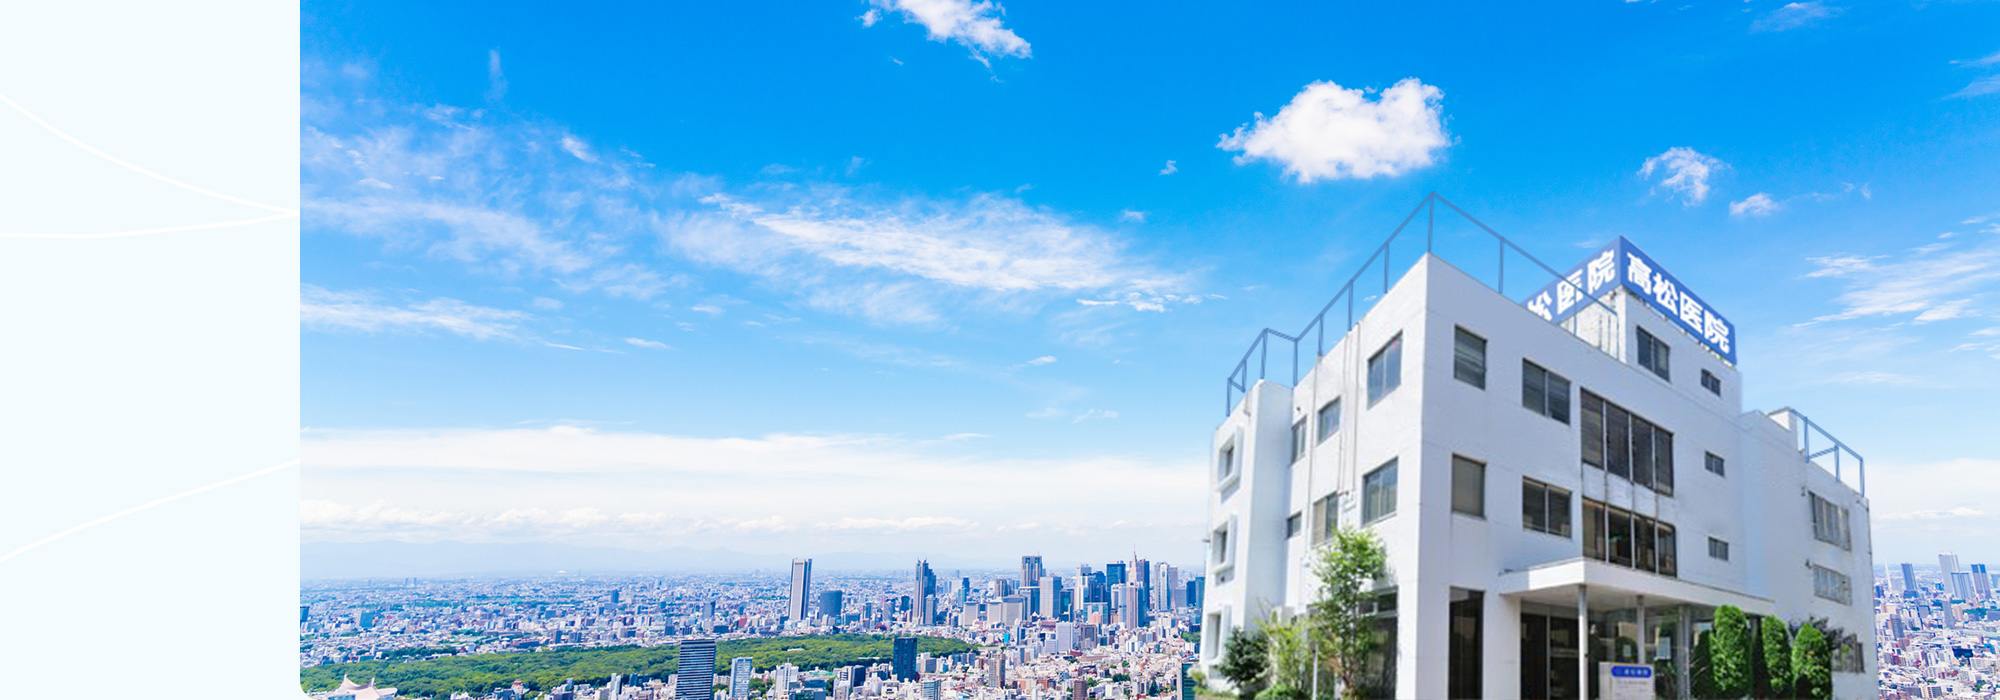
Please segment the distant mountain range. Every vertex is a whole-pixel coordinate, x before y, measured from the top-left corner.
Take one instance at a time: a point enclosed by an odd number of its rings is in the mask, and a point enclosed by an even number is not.
[[[347,543],[305,542],[300,549],[300,575],[302,579],[398,578],[467,575],[547,575],[562,571],[569,573],[685,573],[788,572],[791,556],[759,555],[721,549],[670,548],[652,551],[604,547],[588,547],[546,542],[501,543],[372,541]],[[1011,570],[1019,566],[1019,556],[965,557],[939,557],[910,553],[799,553],[813,559],[815,571],[900,571],[910,569],[918,559],[925,558],[941,576],[953,570]]]

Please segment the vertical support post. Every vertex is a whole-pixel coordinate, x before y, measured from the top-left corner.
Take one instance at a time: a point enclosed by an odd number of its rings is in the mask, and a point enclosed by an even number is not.
[[[1436,197],[1434,191],[1425,199],[1428,204],[1427,223],[1426,253],[1433,253],[1434,243],[1435,197]]]
[[[1383,293],[1385,296],[1389,288],[1390,278],[1390,260],[1392,253],[1393,235],[1389,240],[1385,241],[1382,250],[1383,282]]]
[[[1591,676],[1589,627],[1587,597],[1587,585],[1578,584],[1576,602],[1578,631],[1578,687],[1579,697],[1588,700],[1589,696],[1589,681]]]
[[[1692,606],[1685,604],[1681,604],[1678,611],[1674,653],[1677,684],[1677,700],[1692,700],[1691,675],[1691,662]]]
[[[1498,240],[1498,284],[1496,289],[1503,297],[1507,295],[1504,290],[1504,268],[1506,244],[1504,240]]]
[[[1649,649],[1650,632],[1646,612],[1645,597],[1639,594],[1636,598],[1636,612],[1638,633],[1637,644],[1637,663],[1650,664]]]
[[[1260,333],[1259,339],[1260,349],[1260,369],[1259,380],[1267,378],[1268,352],[1268,330],[1264,333]]]

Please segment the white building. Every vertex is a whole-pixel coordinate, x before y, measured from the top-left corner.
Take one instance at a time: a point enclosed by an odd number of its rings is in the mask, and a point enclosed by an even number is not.
[[[1721,604],[1796,624],[1814,617],[1849,635],[1836,650],[1835,697],[1875,697],[1869,520],[1859,457],[1792,410],[1742,411],[1731,327],[1621,238],[1577,267],[1570,286],[1521,304],[1430,253],[1406,268],[1366,269],[1344,294],[1365,296],[1350,321],[1335,298],[1321,325],[1300,334],[1295,371],[1290,346],[1265,335],[1231,379],[1230,412],[1214,433],[1208,497],[1209,555],[1200,660],[1211,678],[1229,630],[1300,612],[1318,596],[1309,563],[1331,528],[1371,528],[1387,545],[1390,571],[1373,611],[1392,648],[1376,674],[1377,694],[1403,698],[1577,698],[1579,686],[1596,686],[1600,662],[1653,664],[1663,697],[1687,697],[1688,650]],[[1503,266],[1519,283],[1528,269],[1552,284],[1556,277],[1517,255]],[[1588,639],[1588,664],[1578,665],[1578,637]],[[1495,237],[1487,239],[1484,270],[1491,271]]]

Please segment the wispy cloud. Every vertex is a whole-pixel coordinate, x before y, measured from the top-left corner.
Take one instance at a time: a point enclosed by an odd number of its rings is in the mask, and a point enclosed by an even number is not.
[[[881,20],[886,12],[898,12],[905,22],[923,25],[931,41],[957,43],[970,49],[974,58],[984,62],[991,57],[1009,56],[1023,58],[1030,57],[1031,45],[1003,24],[1004,8],[993,2],[972,2],[968,0],[870,0],[874,7],[859,17],[865,27],[871,27]]]
[[[1239,165],[1260,159],[1280,164],[1301,185],[1324,179],[1368,179],[1378,176],[1393,176],[1432,165],[1450,140],[1443,127],[1441,90],[1410,77],[1381,92],[1378,100],[1369,98],[1370,91],[1345,88],[1329,80],[1310,83],[1271,119],[1258,112],[1252,122],[1222,136],[1216,147],[1241,153],[1234,159]]]
[[[1179,172],[1175,160],[1167,160],[1165,166],[1160,170],[1158,174],[1163,175],[1170,175]]]
[[[1742,200],[1730,203],[1728,208],[1732,217],[1757,217],[1766,216],[1780,209],[1781,205],[1773,200],[1768,193],[1759,192]]]
[[[2000,93],[2000,76],[1988,76],[1977,80],[1949,96],[1955,98],[1965,98]]]
[[[2000,287],[2000,244],[1988,243],[1953,248],[1913,251],[1900,257],[1841,255],[1810,258],[1818,267],[1806,276],[1843,279],[1848,289],[1834,299],[1841,310],[1816,319],[1822,321],[1875,317],[1908,317],[1912,322],[1923,323],[1981,314],[1971,306],[1973,300]]]
[[[357,291],[337,292],[305,284],[301,290],[300,310],[302,326],[312,330],[376,333],[437,330],[482,340],[515,338],[518,324],[531,316],[525,312],[478,306],[451,298],[437,298],[400,306],[378,303],[373,293]]]
[[[1049,364],[1056,362],[1057,358],[1053,356],[1042,356],[1028,361],[1026,364],[1030,366],[1037,366]]]
[[[1751,24],[1751,32],[1780,32],[1812,25],[1840,14],[1845,8],[1830,6],[1818,0],[1807,2],[1792,2],[1768,13]]]
[[[1685,206],[1692,206],[1704,202],[1710,191],[1709,178],[1728,165],[1715,157],[1705,155],[1686,147],[1674,147],[1645,161],[1638,173],[1639,177],[1650,179],[1657,169],[1667,175],[1658,185],[1681,195]]]
[[[638,347],[657,350],[670,350],[674,348],[664,343],[635,337],[625,338],[625,343]]]
[[[1897,513],[1888,513],[1878,517],[1882,520],[1892,521],[1911,520],[1935,520],[1949,518],[1963,518],[1984,516],[1987,512],[1971,507],[1961,506],[1956,508],[1944,509],[1916,510]]]
[[[1129,222],[1146,223],[1147,212],[1128,209],[1120,211],[1120,220]]]

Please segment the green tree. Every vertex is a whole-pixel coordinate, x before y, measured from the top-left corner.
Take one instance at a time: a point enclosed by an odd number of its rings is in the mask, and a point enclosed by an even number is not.
[[[1698,636],[1690,657],[1690,686],[1692,697],[1701,700],[1708,700],[1721,697],[1721,693],[1717,690],[1713,677],[1711,663],[1712,654],[1710,641],[1712,634],[1704,631]]]
[[[1307,619],[1300,617],[1282,619],[1273,612],[1261,626],[1266,638],[1266,656],[1267,668],[1265,678],[1270,685],[1258,694],[1259,700],[1280,700],[1295,695],[1305,695],[1304,689],[1311,684],[1310,631]]]
[[[1718,698],[1743,698],[1751,692],[1752,673],[1751,642],[1748,620],[1742,610],[1734,606],[1724,605],[1716,610],[1709,651],[1710,672]]]
[[[1330,671],[1345,697],[1356,698],[1362,693],[1365,661],[1384,641],[1363,612],[1363,605],[1376,597],[1372,584],[1387,575],[1386,549],[1373,531],[1340,529],[1333,532],[1330,540],[1321,550],[1313,570],[1321,589],[1321,598],[1310,606],[1312,642],[1316,647],[1317,662]]]
[[[1239,697],[1245,700],[1252,700],[1264,686],[1269,667],[1266,635],[1260,630],[1240,628],[1231,631],[1225,642],[1221,661],[1216,670],[1236,687]]]
[[[1831,648],[1824,633],[1815,624],[1802,625],[1794,641],[1791,662],[1797,697],[1803,700],[1824,700],[1832,697]]]
[[[1764,674],[1768,680],[1768,691],[1765,696],[1774,700],[1785,700],[1793,697],[1794,684],[1792,674],[1790,637],[1788,626],[1776,617],[1764,617],[1760,622]]]

